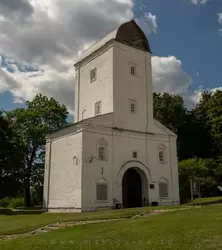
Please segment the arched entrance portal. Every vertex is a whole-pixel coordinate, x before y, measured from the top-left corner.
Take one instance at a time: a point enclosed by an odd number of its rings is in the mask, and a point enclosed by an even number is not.
[[[148,196],[148,183],[147,178],[144,172],[141,170],[137,168],[130,168],[124,173],[122,181],[122,195],[123,207],[125,208],[140,207],[146,205]]]

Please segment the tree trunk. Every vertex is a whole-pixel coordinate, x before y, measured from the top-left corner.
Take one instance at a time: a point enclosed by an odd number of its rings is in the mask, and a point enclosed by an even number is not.
[[[25,179],[25,183],[23,184],[25,184],[24,189],[25,187],[25,204],[28,208],[29,207],[32,205],[31,202],[31,195],[30,186],[30,182],[32,171],[32,166],[34,159],[36,153],[37,147],[33,147],[32,150],[31,156],[28,162],[27,174]]]
[[[30,184],[30,176],[27,176],[24,183],[25,185],[25,203],[26,207],[31,207],[31,199]]]

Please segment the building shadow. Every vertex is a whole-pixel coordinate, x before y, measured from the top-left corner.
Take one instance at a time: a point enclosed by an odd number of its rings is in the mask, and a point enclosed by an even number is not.
[[[6,215],[10,216],[17,215],[28,215],[41,214],[46,212],[42,210],[37,210],[33,208],[33,209],[18,210],[14,210],[7,208],[3,209],[0,209],[0,215]]]

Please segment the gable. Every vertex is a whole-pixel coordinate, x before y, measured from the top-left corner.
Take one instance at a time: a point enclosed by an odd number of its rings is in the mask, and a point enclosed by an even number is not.
[[[165,126],[155,119],[153,119],[154,127],[154,133],[161,134],[163,134],[177,137],[177,135]]]

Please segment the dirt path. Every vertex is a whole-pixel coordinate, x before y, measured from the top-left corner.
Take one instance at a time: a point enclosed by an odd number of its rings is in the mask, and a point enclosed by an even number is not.
[[[81,225],[106,222],[113,221],[127,220],[125,219],[127,218],[120,218],[118,219],[96,220],[81,221],[69,222],[59,222],[42,227],[25,233],[8,235],[0,235],[0,240],[9,240],[24,237],[30,236],[37,235],[50,232],[54,230],[63,229],[70,227]],[[134,219],[140,217],[145,217],[149,216],[158,215],[164,213],[173,211],[191,209],[189,208],[182,208],[178,209],[160,210],[156,210],[144,213],[141,213],[130,218],[128,219]]]

